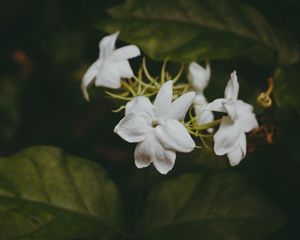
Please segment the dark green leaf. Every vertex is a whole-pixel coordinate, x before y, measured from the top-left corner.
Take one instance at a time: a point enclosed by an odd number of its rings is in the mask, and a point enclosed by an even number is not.
[[[279,54],[279,61],[283,63],[292,63],[298,60],[298,53],[295,41],[291,38],[277,34],[257,11],[251,7],[234,0],[227,1],[219,0],[189,0],[185,1],[175,0],[159,1],[161,0],[127,0],[123,5],[113,8],[109,12],[113,19],[104,20],[100,24],[100,28],[110,33],[120,29],[121,33],[121,39],[138,45],[151,57],[158,60],[169,57],[176,61],[186,61],[212,59],[230,58],[237,55],[243,55],[249,57],[257,62],[270,62],[271,59],[275,60],[275,53]]]
[[[264,239],[279,228],[284,223],[284,218],[279,211],[275,208],[254,189],[240,176],[231,172],[210,172],[212,171],[198,174],[187,174],[172,180],[166,181],[159,185],[151,192],[146,201],[144,214],[141,221],[141,226],[147,239],[197,239],[214,240],[223,239],[244,239],[242,240]]]
[[[296,109],[300,114],[300,96],[299,92],[300,82],[300,68],[297,64],[296,66],[287,67],[279,69],[276,73],[275,85],[274,90],[274,95],[276,102],[276,103],[279,107],[292,108]]]
[[[83,159],[65,154],[60,149],[51,147],[34,147],[23,151],[16,155],[6,158],[0,159],[0,239],[8,240],[13,239],[31,240],[50,239],[60,240],[61,239],[73,239],[81,237],[91,239],[110,239],[120,231],[120,208],[118,191],[112,181],[108,179],[103,168],[96,164]]]

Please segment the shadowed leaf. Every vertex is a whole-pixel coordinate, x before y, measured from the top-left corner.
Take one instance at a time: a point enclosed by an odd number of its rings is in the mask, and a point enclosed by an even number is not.
[[[282,68],[277,71],[277,76],[275,80],[274,95],[276,102],[276,103],[279,107],[296,109],[299,114],[300,112],[300,97],[299,93],[300,81],[300,70],[298,65],[294,65],[296,66],[293,66]]]
[[[254,189],[237,174],[228,172],[210,172],[183,175],[173,180],[166,181],[159,185],[151,192],[146,201],[144,214],[141,220],[141,226],[147,239],[203,239],[208,240],[229,239],[241,239],[245,240],[258,239],[264,239],[279,228],[284,223],[284,218],[279,211],[275,208]]]
[[[4,239],[8,240],[13,239],[29,240],[48,239],[74,239],[80,237],[91,239],[110,239],[120,231],[120,207],[118,191],[112,181],[108,179],[103,168],[96,164],[80,158],[68,155],[57,148],[49,147],[33,147],[7,158],[0,159],[0,239]]]
[[[112,8],[109,12],[113,19],[101,20],[99,27],[103,30],[111,33],[117,30],[121,31],[120,38],[128,42],[138,44],[150,57],[161,60],[169,56],[172,60],[179,61],[190,61],[197,60],[230,58],[237,55],[247,57],[258,63],[274,63],[277,52],[280,63],[292,63],[298,61],[298,55],[297,46],[294,40],[286,35],[280,34],[274,31],[257,11],[251,7],[234,0],[227,1],[219,0],[189,0],[185,1],[177,0],[173,1],[169,0],[165,1],[154,0],[127,0],[123,5]]]

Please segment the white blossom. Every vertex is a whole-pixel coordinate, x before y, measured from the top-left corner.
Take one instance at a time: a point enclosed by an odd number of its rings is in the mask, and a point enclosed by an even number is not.
[[[188,79],[192,85],[194,90],[195,90],[196,94],[201,94],[207,86],[209,82],[211,73],[210,67],[211,66],[207,63],[205,68],[195,62],[192,62],[189,66],[189,72]]]
[[[206,98],[204,95],[204,91],[207,86],[209,82],[211,73],[210,67],[211,66],[207,63],[205,68],[195,62],[192,62],[189,66],[189,73],[188,78],[192,86],[194,91],[196,92],[196,96],[194,102],[194,107],[197,118],[198,125],[199,124],[203,124],[208,123],[214,120],[214,117],[212,112],[205,109],[208,103]],[[208,130],[212,131],[212,128]]]
[[[214,150],[217,155],[222,155],[226,154],[229,159],[231,165],[234,166],[238,164],[245,157],[246,153],[246,133],[259,126],[255,116],[253,112],[253,107],[249,104],[246,103],[241,100],[238,100],[239,84],[238,84],[236,72],[234,71],[231,75],[230,79],[225,90],[225,98],[217,99],[208,105],[207,109],[214,111],[229,113],[227,114],[229,115],[222,118],[220,126],[218,130],[214,136]]]
[[[99,57],[88,69],[83,77],[81,87],[84,97],[89,101],[89,96],[87,91],[87,87],[93,83],[97,86],[101,86],[115,89],[120,88],[121,84],[121,78],[130,78],[134,76],[133,72],[129,63],[127,59],[133,58],[140,55],[140,51],[138,47],[134,45],[130,45],[115,49],[115,43],[118,36],[119,32],[113,34],[105,37],[99,42],[99,51],[100,49]]]
[[[156,97],[153,104],[151,103],[149,99],[143,96],[136,97],[126,104],[125,116],[117,125],[114,130],[117,134],[125,140],[132,143],[138,143],[136,147],[134,155],[135,161],[135,165],[139,168],[148,167],[152,162],[155,168],[161,173],[165,174],[173,168],[176,156],[176,151],[183,152],[189,152],[193,150],[195,146],[195,144],[184,125],[181,122],[184,118],[194,99],[196,93],[192,92],[184,94],[172,102],[172,87],[173,83],[171,80],[163,84]]]

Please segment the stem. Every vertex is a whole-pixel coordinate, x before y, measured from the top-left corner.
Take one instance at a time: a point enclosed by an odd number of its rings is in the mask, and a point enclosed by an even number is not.
[[[173,78],[173,83],[175,84],[179,79],[182,74],[184,68],[184,64],[182,63],[180,67],[180,69],[176,76]]]
[[[143,58],[142,67],[143,65],[144,72],[147,78],[151,83],[155,83],[155,79],[150,75],[148,70],[146,66],[146,60],[147,59]]]
[[[217,119],[219,120],[215,120],[211,122],[204,124],[199,125],[195,127],[195,129],[202,130],[203,130],[215,127],[220,125],[221,121],[221,119]]]
[[[123,97],[112,93],[108,91],[105,91],[106,94],[113,98],[125,101],[129,101],[133,99],[129,97]]]
[[[133,96],[136,96],[136,94],[134,90],[132,88],[127,82],[123,81],[122,80],[121,85],[127,89]]]
[[[162,69],[161,72],[161,84],[163,84],[164,83],[166,79],[164,78],[166,77],[165,74],[166,65],[168,60],[168,58],[166,58],[163,63]]]

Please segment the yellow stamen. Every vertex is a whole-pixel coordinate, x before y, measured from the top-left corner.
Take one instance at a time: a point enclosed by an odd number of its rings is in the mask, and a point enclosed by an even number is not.
[[[257,100],[258,104],[259,104],[263,107],[268,108],[272,106],[272,100],[270,96],[272,92],[274,87],[273,80],[272,78],[269,78],[268,87],[267,91],[261,93],[257,98]]]

